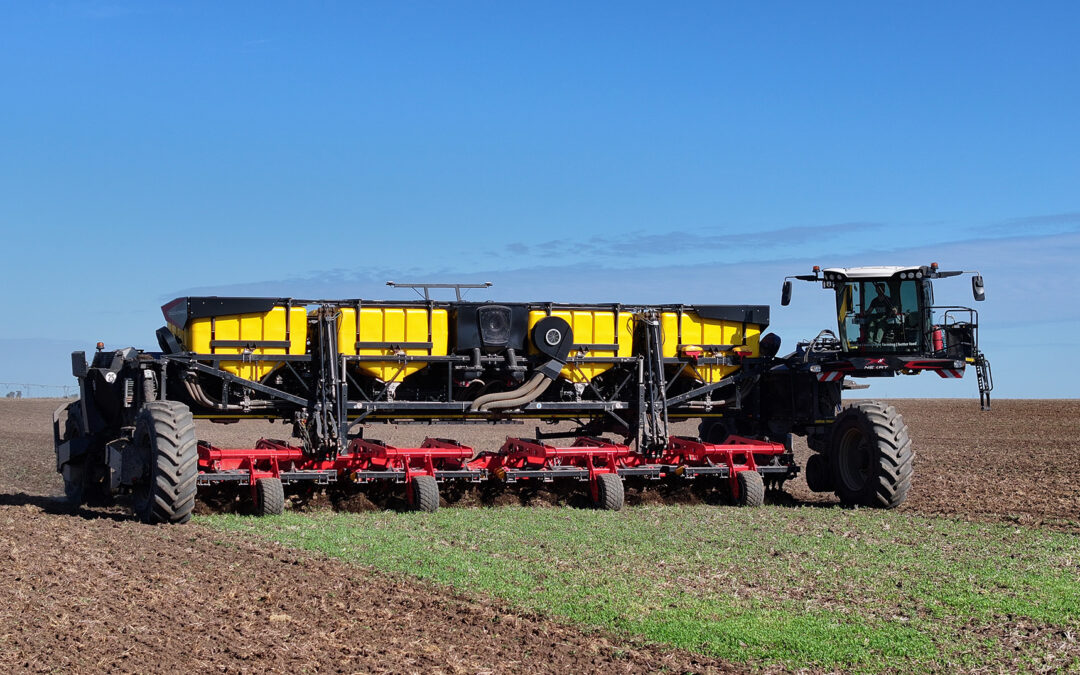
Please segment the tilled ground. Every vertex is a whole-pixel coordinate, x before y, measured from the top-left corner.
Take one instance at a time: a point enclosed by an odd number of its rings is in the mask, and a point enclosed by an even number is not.
[[[743,668],[698,655],[563,625],[551,619],[510,610],[498,602],[461,596],[440,587],[376,572],[193,525],[181,527],[148,527],[132,521],[120,509],[86,510],[76,516],[66,514],[53,496],[61,490],[51,455],[50,414],[59,401],[0,402],[0,672],[175,672],[472,672],[745,672]]]
[[[53,461],[50,414],[60,401],[0,401],[0,669],[43,671],[154,670],[435,672],[532,671],[729,671],[733,667],[703,657],[565,626],[546,618],[510,611],[496,602],[462,597],[440,588],[200,528],[150,528],[133,522],[117,509],[66,515],[52,496],[62,491]],[[916,444],[916,475],[905,511],[1021,523],[1080,532],[1080,488],[1072,475],[1080,457],[1080,401],[997,401],[993,412],[981,413],[974,401],[898,400]],[[511,426],[456,429],[415,427],[375,429],[370,434],[403,445],[427,435],[451,436],[482,449],[496,449],[507,435],[529,436],[532,427]],[[260,435],[282,437],[284,426],[243,424],[224,427],[200,423],[200,435],[224,446],[248,444]],[[835,498],[808,492],[801,477],[790,483],[781,503],[831,503]],[[691,491],[631,495],[631,502],[695,500]],[[809,451],[796,447],[801,463]],[[512,499],[544,499],[543,494]]]
[[[970,520],[995,520],[1080,532],[1080,481],[1076,478],[1080,460],[1080,400],[996,400],[991,411],[982,413],[976,401],[922,399],[892,401],[906,421],[915,447],[915,475],[908,499],[899,509],[924,514],[954,516]],[[811,493],[799,479],[787,488],[792,497],[801,502],[836,502],[835,497]],[[797,459],[803,465],[810,452],[797,443]]]
[[[0,508],[0,670],[188,672],[218,670],[238,672],[603,672],[736,672],[715,660],[571,628],[544,618],[506,610],[497,603],[462,597],[439,588],[193,526],[176,528],[142,526],[127,519],[77,517],[52,513],[48,502],[27,500],[24,505]]]

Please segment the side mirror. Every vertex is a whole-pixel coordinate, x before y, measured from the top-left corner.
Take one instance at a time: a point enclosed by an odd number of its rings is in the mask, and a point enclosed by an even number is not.
[[[789,280],[785,280],[782,289],[781,305],[786,306],[790,304],[792,291],[792,282]]]
[[[77,378],[82,378],[87,376],[88,372],[88,365],[86,360],[84,351],[71,352],[72,375]]]
[[[972,287],[974,299],[977,301],[985,301],[985,291],[983,279],[980,274],[972,277]]]

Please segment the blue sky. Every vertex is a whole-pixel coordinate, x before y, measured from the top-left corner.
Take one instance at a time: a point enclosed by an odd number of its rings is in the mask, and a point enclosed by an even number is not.
[[[1076,51],[1077,3],[302,3],[0,2],[0,228],[6,292],[0,298],[0,382],[69,383],[67,351],[96,343],[152,347],[163,301],[188,293],[396,297],[384,280],[493,280],[497,285],[483,299],[773,303],[774,328],[789,346],[834,323],[826,291],[804,284],[788,309],[777,305],[782,277],[813,265],[926,264],[983,271],[989,291],[983,314],[983,345],[993,362],[1000,397],[1079,397],[1080,313],[1074,271],[1080,254],[1080,59]],[[975,384],[920,377],[874,382],[873,396],[971,396]],[[965,279],[939,286],[938,301],[971,304]]]

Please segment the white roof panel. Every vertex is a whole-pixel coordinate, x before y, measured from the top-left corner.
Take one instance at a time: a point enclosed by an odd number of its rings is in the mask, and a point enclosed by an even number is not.
[[[920,271],[922,266],[868,266],[866,267],[838,268],[828,268],[823,271],[826,273],[839,273],[849,278],[856,279],[861,278],[890,277],[900,272],[907,271]]]

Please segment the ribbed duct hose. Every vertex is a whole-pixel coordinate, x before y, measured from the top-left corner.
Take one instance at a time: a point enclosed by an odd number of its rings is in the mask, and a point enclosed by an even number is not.
[[[514,399],[528,395],[536,388],[542,384],[542,380],[548,379],[541,373],[536,373],[528,382],[517,389],[513,390],[488,394],[479,397],[473,401],[470,410],[475,411],[483,410],[486,405],[490,403]]]
[[[473,401],[470,412],[487,412],[518,407],[525,405],[539,397],[558,376],[565,364],[573,343],[573,331],[569,323],[563,318],[548,315],[532,326],[531,331],[533,344],[541,354],[552,359],[538,368],[533,376],[527,383],[515,390],[483,395]],[[512,349],[506,352],[512,368],[516,363],[516,355]]]
[[[491,401],[483,405],[480,410],[484,412],[503,409],[511,409],[525,405],[539,397],[550,385],[554,381],[542,375],[539,375],[542,379],[539,385],[529,392],[508,400]]]

